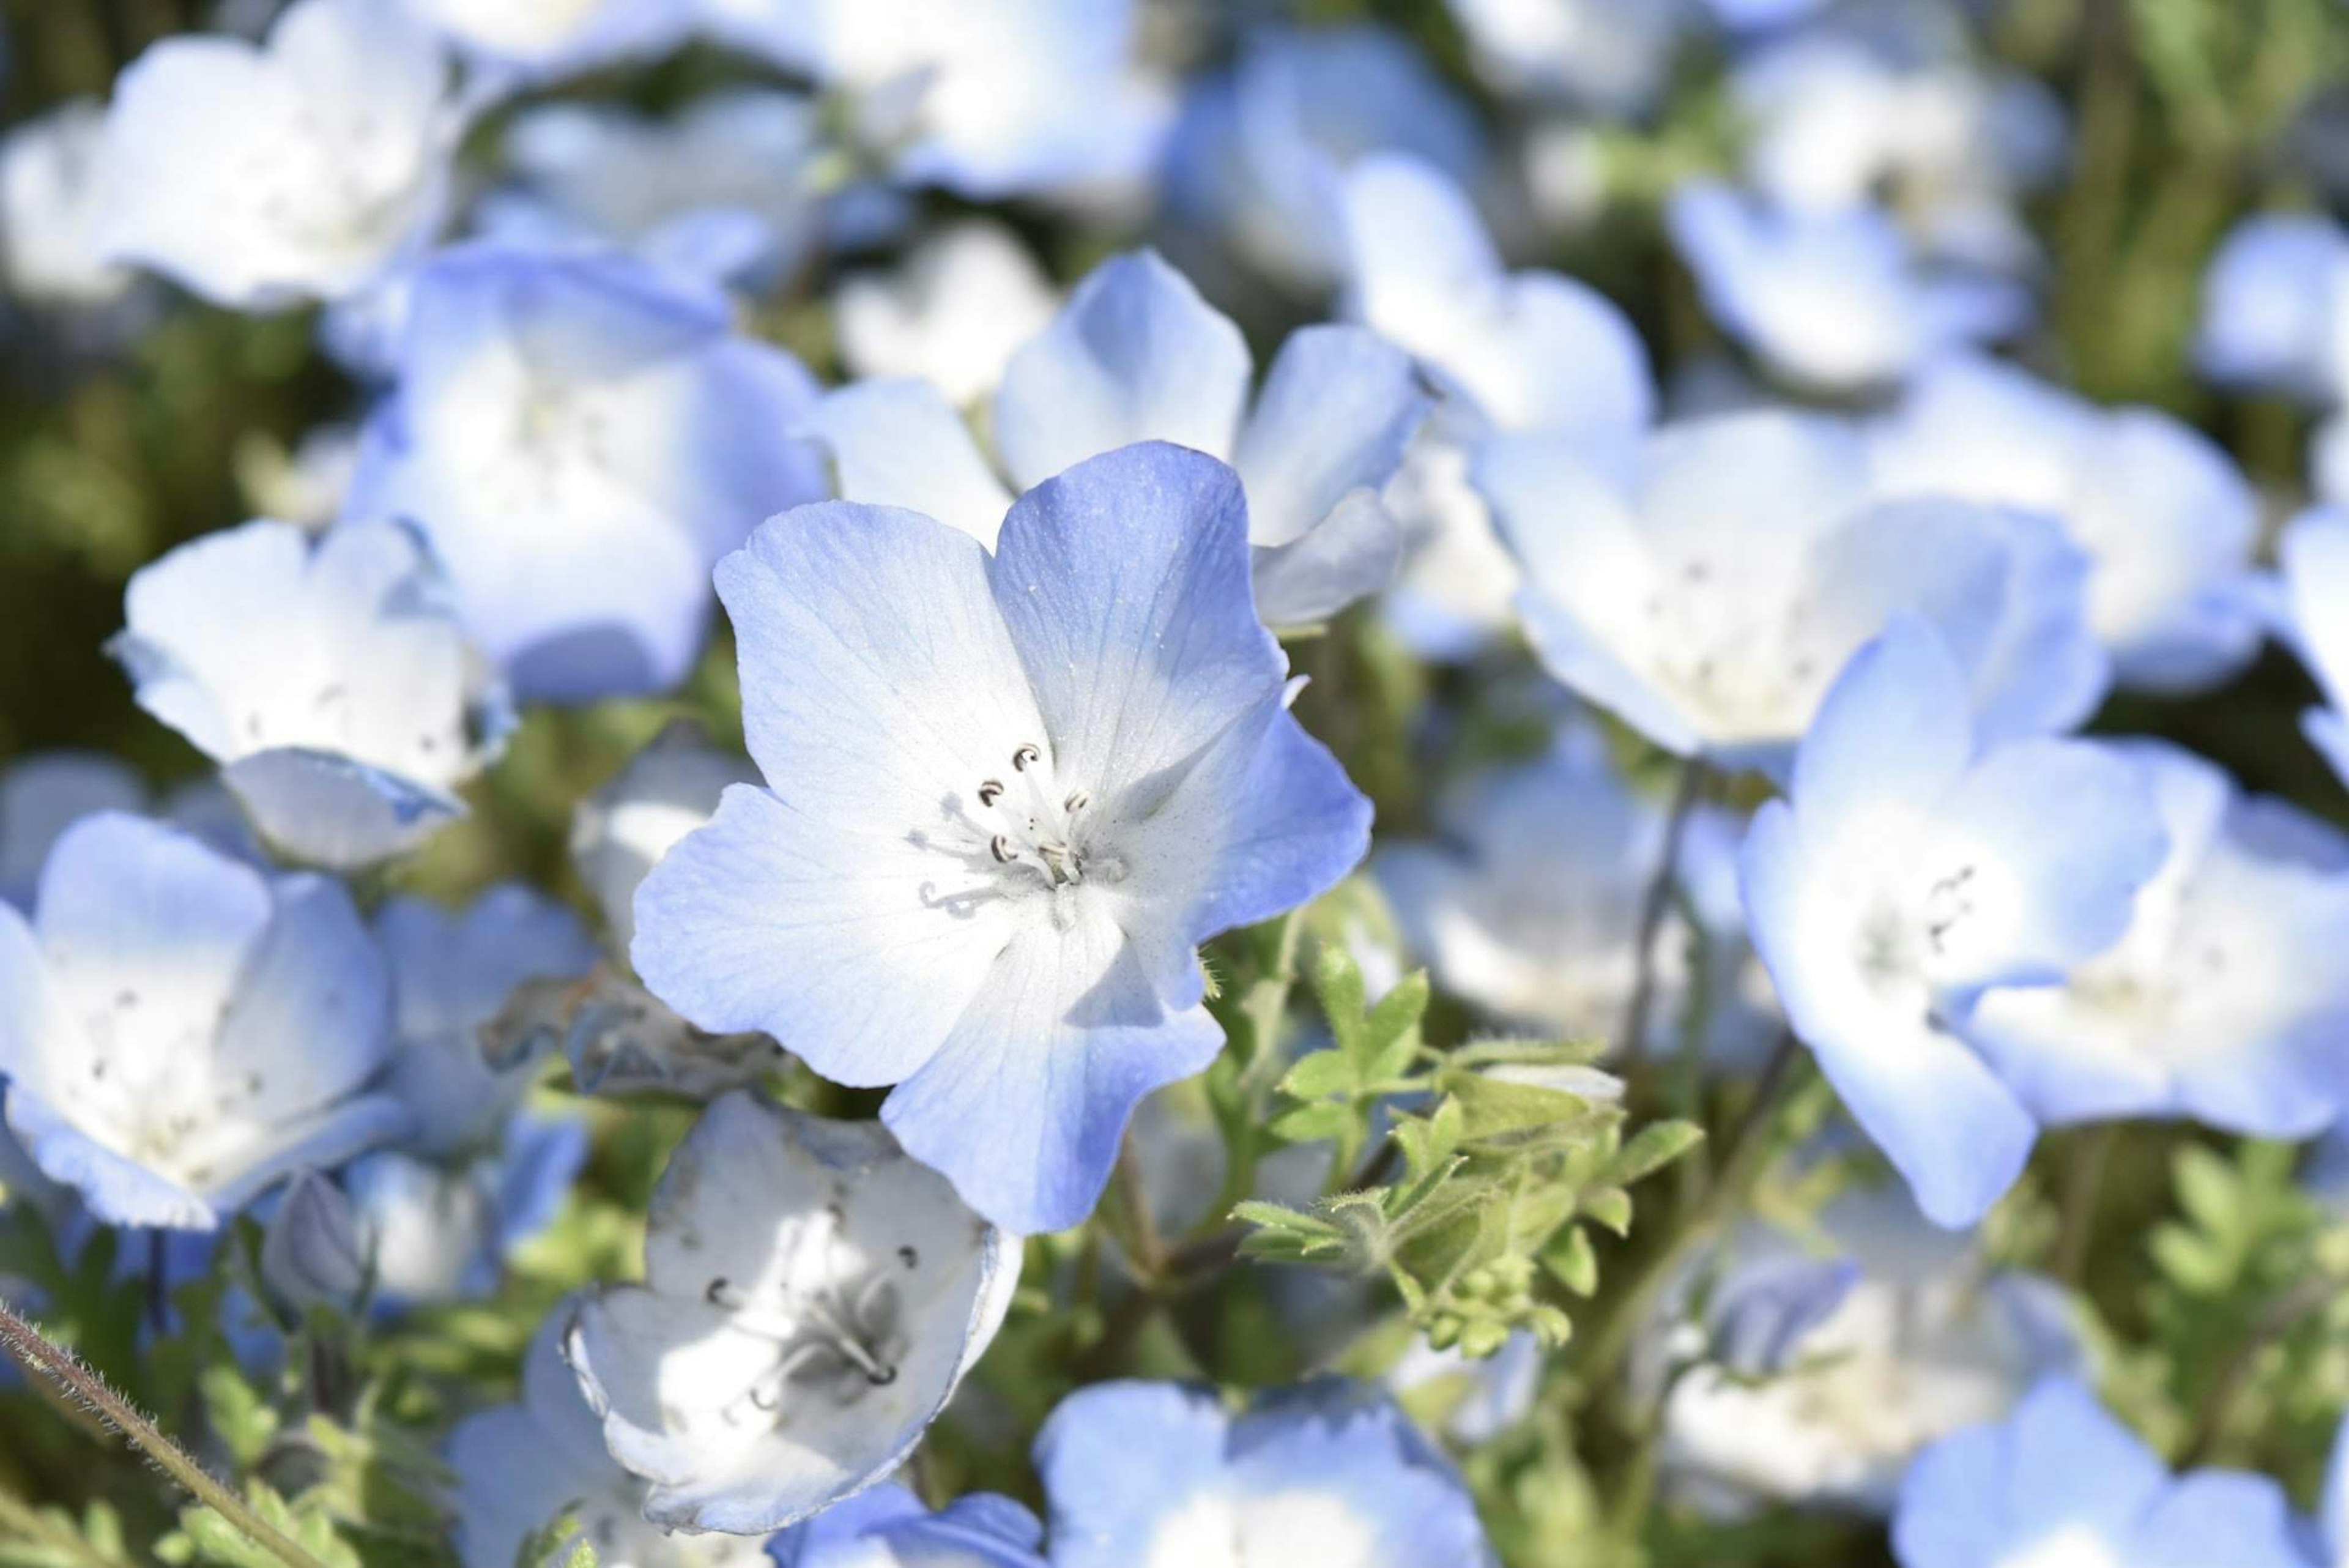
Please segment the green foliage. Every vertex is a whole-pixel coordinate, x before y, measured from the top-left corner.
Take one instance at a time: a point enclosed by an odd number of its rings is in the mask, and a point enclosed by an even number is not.
[[[518,1548],[513,1568],[599,1568],[599,1556],[593,1543],[585,1538],[574,1512],[567,1510],[524,1539]]]
[[[1332,1141],[1343,1173],[1381,1115],[1393,1119],[1376,1172],[1398,1154],[1402,1167],[1399,1180],[1349,1182],[1305,1210],[1256,1199],[1237,1204],[1232,1215],[1252,1228],[1239,1247],[1243,1258],[1330,1267],[1388,1281],[1432,1345],[1489,1357],[1517,1328],[1532,1329],[1547,1346],[1565,1345],[1573,1326],[1557,1291],[1587,1298],[1598,1289],[1598,1261],[1584,1223],[1627,1234],[1633,1216],[1629,1187],[1695,1147],[1702,1131],[1688,1122],[1656,1121],[1625,1140],[1626,1112],[1607,1092],[1613,1081],[1586,1066],[1588,1052],[1559,1042],[1492,1041],[1436,1054],[1420,1037],[1431,993],[1423,972],[1409,975],[1370,1007],[1358,965],[1342,946],[1320,950],[1316,986],[1333,1045],[1301,1057],[1279,1083],[1281,1094],[1299,1103],[1272,1123],[1283,1137]],[[1401,1111],[1401,1102],[1427,1105],[1423,1111]]]

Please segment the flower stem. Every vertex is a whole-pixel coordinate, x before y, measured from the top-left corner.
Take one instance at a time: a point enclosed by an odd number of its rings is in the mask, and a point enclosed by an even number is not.
[[[183,1451],[75,1355],[57,1345],[6,1303],[0,1303],[0,1345],[29,1370],[46,1376],[85,1407],[128,1438],[172,1479],[289,1568],[323,1568],[315,1557],[253,1511],[248,1505]]]
[[[1671,902],[1685,832],[1710,772],[1702,757],[1691,756],[1681,763],[1656,869],[1645,891],[1635,938],[1635,978],[1627,1006],[1618,1055],[1625,1061],[1635,1058],[1644,1042],[1657,987],[1654,949]]]
[[[1669,1243],[1649,1258],[1594,1334],[1582,1356],[1578,1380],[1588,1397],[1612,1379],[1664,1289],[1693,1249],[1706,1241],[1738,1211],[1769,1162],[1775,1126],[1797,1076],[1804,1051],[1791,1032],[1783,1035],[1756,1084],[1748,1110],[1723,1141],[1722,1163],[1713,1184]]]

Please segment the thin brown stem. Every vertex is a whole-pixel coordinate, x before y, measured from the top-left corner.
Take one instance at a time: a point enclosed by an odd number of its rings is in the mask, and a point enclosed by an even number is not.
[[[47,1337],[34,1324],[4,1303],[0,1303],[0,1345],[29,1370],[47,1377],[80,1405],[129,1439],[173,1480],[289,1568],[322,1568],[316,1558],[258,1515],[233,1491],[197,1463],[78,1358]]]

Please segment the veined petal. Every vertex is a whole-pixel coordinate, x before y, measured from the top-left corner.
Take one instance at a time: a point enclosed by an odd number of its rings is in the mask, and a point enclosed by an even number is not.
[[[833,1081],[863,1085],[895,1084],[933,1058],[1022,923],[1001,894],[986,850],[925,846],[916,816],[896,836],[832,826],[821,813],[750,785],[728,788],[711,822],[681,840],[647,876],[637,890],[632,961],[650,990],[698,1026],[716,1033],[766,1032]]]
[[[1206,303],[1190,282],[1150,251],[1114,257],[1088,275],[1050,327],[1012,358],[994,404],[997,446],[1014,482],[1024,490],[1098,454],[1143,441],[1167,441],[1220,457],[1229,457],[1245,407],[1251,363],[1238,328]]]
[[[1129,788],[1168,788],[1234,721],[1277,688],[1287,662],[1256,616],[1250,592],[1245,501],[1236,474],[1211,457],[1150,441],[1089,461],[1023,495],[1012,511],[987,574],[1033,687],[1059,777],[1075,781],[1116,810]]]
[[[1156,811],[1120,839],[1130,867],[1128,880],[1104,890],[1164,1005],[1173,1010],[1199,1002],[1204,985],[1195,950],[1210,936],[1297,908],[1334,886],[1360,863],[1369,848],[1371,806],[1327,749],[1305,731],[1276,699],[1267,699],[1265,712],[1237,724],[1201,759]]]
[[[1203,1070],[1222,1046],[1222,1030],[1202,1008],[1166,1011],[1106,903],[1079,889],[1068,930],[1038,922],[1017,934],[935,1058],[894,1090],[881,1116],[911,1154],[950,1178],[965,1202],[1007,1230],[1023,1235],[1062,1230],[1084,1219],[1100,1195],[1133,1107],[1152,1089]]]

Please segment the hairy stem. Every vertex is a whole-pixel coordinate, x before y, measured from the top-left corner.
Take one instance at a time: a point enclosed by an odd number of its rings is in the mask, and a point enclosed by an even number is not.
[[[28,1369],[50,1379],[74,1399],[125,1436],[178,1483],[289,1568],[322,1568],[316,1558],[253,1511],[247,1504],[194,1460],[72,1353],[56,1345],[10,1306],[0,1303],[0,1345]]]

